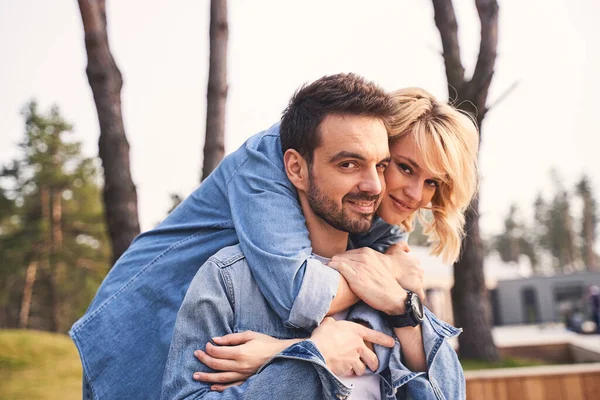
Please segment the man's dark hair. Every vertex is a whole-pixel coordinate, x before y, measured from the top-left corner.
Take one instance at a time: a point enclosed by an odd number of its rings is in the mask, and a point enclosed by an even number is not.
[[[390,119],[394,116],[395,102],[386,92],[377,85],[356,74],[350,73],[344,73],[323,77],[309,84],[305,84],[296,91],[283,113],[280,128],[281,145],[284,153],[289,149],[297,150],[311,165],[314,150],[320,145],[320,139],[319,126],[327,115],[349,115],[375,117],[383,121],[387,129]]]

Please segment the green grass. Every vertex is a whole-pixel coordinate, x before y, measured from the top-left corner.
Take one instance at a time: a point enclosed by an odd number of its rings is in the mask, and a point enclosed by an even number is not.
[[[81,367],[77,350],[68,335],[26,330],[0,330],[0,385],[0,399],[7,400],[37,399],[58,400],[81,399]]]
[[[548,365],[548,363],[542,361],[529,359],[513,358],[505,358],[497,362],[488,362],[475,360],[465,359],[461,359],[460,361],[464,370],[479,370],[484,369],[503,368],[526,367],[533,366]]]
[[[33,400],[41,399],[48,400],[58,400],[81,399],[81,367],[79,357],[75,346],[67,335],[36,331],[16,330],[0,330],[0,400],[20,400],[24,399]],[[515,358],[506,358],[498,363],[491,363],[472,360],[460,360],[464,370],[474,370],[494,368],[505,368],[546,365],[541,361]]]

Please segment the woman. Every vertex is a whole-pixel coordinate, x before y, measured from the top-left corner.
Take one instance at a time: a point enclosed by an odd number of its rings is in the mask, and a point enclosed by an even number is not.
[[[477,185],[477,168],[478,132],[472,119],[447,103],[440,102],[423,89],[410,88],[397,91],[392,94],[397,103],[397,117],[390,129],[390,145],[391,161],[385,171],[386,191],[377,214],[388,223],[402,226],[407,231],[413,230],[415,218],[419,218],[430,243],[432,254],[441,256],[446,263],[454,262],[459,256],[461,241],[464,234],[464,212],[475,192]],[[294,340],[278,340],[259,333],[248,331],[214,338],[215,345],[207,346],[207,352],[200,351],[196,352],[198,359],[209,367],[223,372],[195,374],[194,379],[205,382],[214,382],[213,390],[221,391],[230,386],[239,384],[252,375],[270,358],[289,346]],[[432,366],[427,365],[419,331],[417,337],[409,331],[406,338],[401,337],[406,331],[396,332],[400,342],[413,344],[402,348],[405,364],[413,366],[415,371],[424,370]],[[356,251],[352,250],[334,257],[329,264],[346,276],[349,266],[356,262]],[[399,283],[404,286],[402,281],[410,278],[405,274],[398,274]],[[457,380],[463,379],[462,372],[455,374]],[[431,213],[430,218],[425,215],[426,211]]]

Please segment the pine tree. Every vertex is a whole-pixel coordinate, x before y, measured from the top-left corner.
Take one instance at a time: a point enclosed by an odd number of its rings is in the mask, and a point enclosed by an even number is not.
[[[2,170],[3,195],[12,204],[13,216],[3,219],[0,234],[0,271],[6,277],[4,303],[5,311],[3,326],[31,327],[60,332],[66,331],[78,316],[83,313],[109,266],[109,250],[101,200],[101,184],[98,173],[98,161],[81,155],[81,144],[66,138],[73,128],[60,115],[58,108],[54,107],[45,116],[39,112],[36,102],[32,101],[23,110],[25,121],[25,139],[20,143],[21,156]]]
[[[585,174],[576,185],[576,193],[580,196],[582,201],[581,232],[580,236],[582,245],[581,252],[584,264],[589,271],[599,270],[597,256],[594,251],[594,247],[596,240],[597,214],[597,207],[588,178]]]

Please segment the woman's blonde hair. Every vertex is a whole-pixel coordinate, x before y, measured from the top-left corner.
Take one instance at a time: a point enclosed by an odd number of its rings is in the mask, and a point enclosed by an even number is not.
[[[433,95],[420,88],[406,88],[391,93],[397,104],[396,116],[390,127],[390,147],[397,140],[409,135],[414,138],[417,148],[424,160],[424,167],[436,175],[441,181],[431,202],[432,219],[425,218],[420,210],[416,213],[432,246],[431,254],[442,255],[444,262],[451,263],[459,258],[462,239],[464,238],[465,212],[477,189],[478,183],[477,158],[479,143],[479,136],[476,124],[472,116],[447,103],[438,101]],[[401,224],[409,232],[414,229],[415,213]]]

